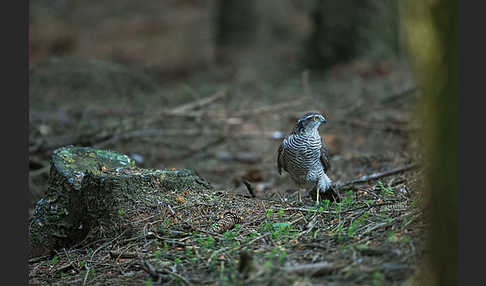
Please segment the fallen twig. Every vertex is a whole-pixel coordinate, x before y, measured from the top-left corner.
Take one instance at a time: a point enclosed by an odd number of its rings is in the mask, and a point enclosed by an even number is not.
[[[297,99],[299,100],[294,100],[278,104],[269,105],[258,108],[255,109],[242,111],[235,114],[235,117],[241,117],[250,115],[254,115],[262,113],[274,112],[274,111],[286,108],[294,107],[297,105],[302,103],[302,99]]]
[[[339,266],[332,264],[328,262],[319,262],[321,263],[309,264],[304,264],[287,267],[282,268],[283,271],[288,272],[294,273],[300,275],[308,275],[316,277],[317,276],[321,276],[329,274],[345,266],[339,265]]]
[[[213,252],[211,256],[209,258],[207,262],[209,263],[216,255],[222,252],[229,250],[235,251],[240,249],[244,246],[249,245],[260,239],[261,239],[271,234],[272,233],[268,232],[264,234],[263,234],[246,243],[241,244],[237,247],[236,248],[230,247],[221,248]]]
[[[47,255],[45,256],[35,257],[28,260],[28,263],[31,264],[36,263],[40,261],[48,259],[51,256]]]
[[[66,271],[68,269],[73,268],[73,266],[74,262],[72,261],[67,264],[56,269],[55,271],[56,273],[60,273]]]
[[[152,279],[157,280],[159,279],[159,274],[156,268],[145,260],[146,259],[142,259],[140,262],[141,268],[150,275]]]
[[[379,228],[383,227],[387,227],[391,225],[393,225],[393,223],[399,219],[404,218],[402,217],[408,216],[414,212],[409,212],[399,216],[398,216],[390,220],[391,221],[376,224],[373,226],[367,229],[362,233],[359,234],[359,236],[363,236]]]
[[[143,258],[140,262],[141,268],[150,275],[153,279],[157,281],[159,278],[163,278],[161,274],[167,274],[175,277],[183,282],[187,285],[192,285],[192,284],[189,280],[182,276],[174,272],[170,271],[166,269],[157,269],[147,261]]]
[[[399,99],[404,98],[415,93],[419,90],[417,86],[413,86],[397,93],[384,98],[381,101],[382,104],[386,104],[391,103],[398,100]]]
[[[362,176],[361,178],[349,181],[345,183],[335,186],[339,189],[343,188],[343,187],[359,183],[362,183],[370,181],[376,179],[392,175],[398,173],[407,171],[418,167],[418,164],[411,164],[409,165],[393,169],[388,171],[376,173],[369,175]]]
[[[166,111],[170,114],[177,114],[184,113],[192,109],[199,108],[203,106],[207,105],[221,98],[226,96],[228,94],[226,90],[222,90],[211,96],[202,98],[198,100],[188,103],[179,106],[169,111]]]
[[[133,252],[124,252],[116,251],[112,250],[111,252],[110,250],[110,256],[113,258],[118,258],[127,259],[136,258],[140,256],[137,253]]]
[[[128,230],[124,230],[123,232],[118,235],[118,236],[111,240],[107,242],[106,242],[97,248],[92,254],[89,260],[89,263],[91,263],[93,259],[93,258],[97,252],[103,248],[107,247],[109,244],[115,241],[124,235],[127,231]]]

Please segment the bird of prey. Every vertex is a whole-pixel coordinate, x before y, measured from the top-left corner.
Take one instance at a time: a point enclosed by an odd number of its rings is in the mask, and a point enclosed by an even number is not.
[[[282,169],[288,173],[297,186],[299,190],[298,194],[299,202],[302,202],[302,190],[317,189],[316,201],[319,202],[319,195],[321,191],[324,193],[330,188],[332,182],[328,177],[326,173],[330,170],[330,165],[328,151],[326,146],[318,131],[319,126],[327,121],[325,117],[319,113],[315,112],[310,112],[301,117],[297,122],[293,130],[288,136],[284,138],[278,150],[277,165],[280,176],[282,173]]]

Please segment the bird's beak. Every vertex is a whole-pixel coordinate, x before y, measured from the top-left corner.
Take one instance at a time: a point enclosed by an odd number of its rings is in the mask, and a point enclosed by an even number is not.
[[[327,122],[325,118],[323,117],[322,116],[321,123],[326,123]]]

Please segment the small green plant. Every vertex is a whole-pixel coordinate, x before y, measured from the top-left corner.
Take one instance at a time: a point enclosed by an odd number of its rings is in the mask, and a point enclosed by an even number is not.
[[[266,215],[268,220],[269,219],[270,219],[273,213],[273,209],[268,209]]]
[[[211,236],[210,235],[207,239],[208,247],[212,247],[215,243],[215,239]]]
[[[386,187],[384,186],[383,182],[379,181],[378,182],[378,186],[379,186],[381,190],[383,195],[386,196],[388,196],[393,195],[393,191],[391,187],[390,186]]]
[[[353,205],[352,204],[354,199],[354,194],[353,196],[352,190],[349,190],[346,194],[342,200],[342,202],[338,204],[339,210],[348,208]]]
[[[286,258],[286,252],[285,250],[281,250],[279,254],[278,262],[279,264],[283,264],[285,262]]]
[[[343,203],[337,203],[336,206],[336,214],[339,214],[341,212]],[[344,198],[343,201],[345,200]]]
[[[373,274],[372,280],[372,284],[375,286],[379,286],[383,285],[384,280],[384,276],[381,272],[377,271],[376,270]]]
[[[51,264],[53,265],[57,264],[58,260],[58,256],[56,254],[51,260]]]
[[[153,282],[152,284],[152,280],[150,276],[146,281],[145,285],[148,286],[152,286]]]
[[[307,216],[310,216],[313,212],[314,211],[313,207],[310,207],[307,211]]]
[[[342,200],[342,201],[339,205],[340,208],[344,208],[345,209],[348,204],[348,198],[346,197],[345,196]]]
[[[160,259],[161,255],[161,250],[159,249],[157,249],[154,254],[154,256],[156,259]]]
[[[417,207],[418,202],[416,200],[412,200],[410,203],[410,206],[413,208]]]
[[[94,269],[86,269],[85,271],[85,275],[90,278],[92,279],[95,278],[96,274],[96,270]]]
[[[338,240],[341,241],[343,240],[343,224],[339,224],[338,227],[337,234],[338,232]]]
[[[402,235],[401,237],[401,241],[404,243],[408,243],[409,240],[407,236],[406,235]]]
[[[272,263],[271,259],[267,259],[269,260],[266,260],[264,264],[264,268],[265,270],[269,270],[272,266],[273,263]]]
[[[286,222],[281,222],[279,223],[275,223],[274,222],[273,227],[271,230],[271,234],[272,238],[276,240],[280,240],[282,238],[286,238],[287,241],[290,237],[290,224]]]
[[[191,248],[186,248],[185,254],[187,258],[191,259],[195,256],[194,255]]]
[[[118,215],[121,216],[125,215],[127,213],[125,211],[120,209],[119,211],[118,209]]]
[[[284,211],[281,207],[278,212],[280,218],[282,219],[283,217]]]
[[[297,239],[298,235],[298,231],[297,230],[293,230],[292,233],[292,237],[293,239]]]
[[[175,261],[176,265],[178,265],[182,264],[182,262],[180,258],[175,258],[174,263]]]
[[[224,239],[227,240],[231,240],[236,237],[236,232],[232,230],[230,230],[226,231],[223,235]]]
[[[271,222],[267,221],[263,222],[260,226],[260,231],[263,232],[271,231],[273,227],[273,224]]]
[[[350,198],[348,197],[344,197],[341,202],[340,204],[341,206],[341,210],[348,209],[351,205]]]
[[[212,236],[208,236],[207,239],[203,239],[202,236],[199,240],[199,242],[203,248],[208,249],[212,247],[214,245],[215,241],[213,237]]]
[[[358,220],[352,220],[352,221],[350,225],[347,230],[347,236],[349,237],[353,237],[355,233],[357,226],[359,222]]]
[[[354,197],[353,192],[350,188],[346,194],[350,201],[353,201]]]
[[[274,258],[279,252],[279,248],[275,247],[276,248],[273,248],[269,256],[269,258]]]
[[[394,231],[390,231],[387,235],[387,240],[392,242],[396,242],[398,240]]]
[[[324,209],[328,209],[330,204],[330,200],[327,200],[327,199],[323,201],[323,203]]]
[[[359,222],[360,224],[364,224],[365,220],[367,219],[369,214],[368,213],[367,211],[366,213],[361,216],[360,215]]]

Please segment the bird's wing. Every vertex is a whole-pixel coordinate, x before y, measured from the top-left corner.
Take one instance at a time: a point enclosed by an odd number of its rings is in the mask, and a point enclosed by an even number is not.
[[[284,139],[280,145],[278,150],[277,163],[278,171],[281,176],[282,171],[282,167],[285,171],[287,171],[287,167],[286,166],[285,161],[283,158],[283,153],[286,146],[286,139]]]
[[[325,173],[326,172],[331,169],[331,165],[330,164],[328,150],[326,145],[323,139],[321,137],[321,143],[320,156],[320,160],[324,168]]]

